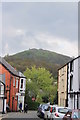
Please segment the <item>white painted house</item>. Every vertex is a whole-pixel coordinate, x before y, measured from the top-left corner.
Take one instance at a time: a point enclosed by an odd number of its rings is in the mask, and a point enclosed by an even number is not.
[[[4,74],[0,74],[0,113],[6,113],[6,100],[5,87],[5,75]]]
[[[76,58],[71,61],[67,64],[68,66],[68,70],[67,72],[68,76],[67,74],[68,86],[68,107],[69,107],[73,109],[80,109],[80,56]]]
[[[19,71],[20,81],[19,91],[18,100],[18,111],[19,109],[19,104],[22,103],[22,110],[24,110],[24,101],[25,95],[26,83],[26,77],[20,72]]]

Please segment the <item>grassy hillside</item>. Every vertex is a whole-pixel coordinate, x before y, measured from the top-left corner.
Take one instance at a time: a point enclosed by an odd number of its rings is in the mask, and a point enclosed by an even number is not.
[[[56,52],[51,52],[46,50],[38,49],[30,49],[25,51],[24,51],[11,56],[5,56],[5,59],[14,67],[18,70],[22,72],[24,72],[26,70],[26,66],[27,67],[31,68],[31,66],[36,65],[38,67],[44,67],[52,73],[54,77],[55,76],[56,78],[57,74],[57,69],[61,66],[68,62],[68,61],[72,59],[70,57],[55,53]]]

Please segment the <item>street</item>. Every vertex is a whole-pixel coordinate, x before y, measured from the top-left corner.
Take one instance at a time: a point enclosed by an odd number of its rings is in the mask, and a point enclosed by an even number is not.
[[[36,119],[41,120],[41,118],[38,118],[37,113],[37,111],[28,111],[28,113],[20,112],[22,113],[18,112],[12,112],[4,114],[2,118],[4,119],[2,120],[8,120],[9,119],[10,120],[10,118],[13,119],[11,118],[16,118],[16,120],[21,119],[22,120],[22,118],[26,119],[25,118],[30,120],[31,119]]]

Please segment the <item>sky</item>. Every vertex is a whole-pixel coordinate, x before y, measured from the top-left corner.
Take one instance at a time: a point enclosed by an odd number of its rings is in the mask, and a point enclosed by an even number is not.
[[[76,2],[2,2],[2,11],[0,11],[0,15],[2,16],[2,24],[0,24],[0,30],[1,32],[0,37],[2,40],[2,42],[0,38],[0,42],[2,49],[0,46],[0,55],[3,56],[8,54],[10,55],[26,50],[34,48],[41,49],[43,49],[55,52],[69,56],[75,56],[75,58],[78,54],[78,3]],[[1,9],[1,5],[0,7]]]

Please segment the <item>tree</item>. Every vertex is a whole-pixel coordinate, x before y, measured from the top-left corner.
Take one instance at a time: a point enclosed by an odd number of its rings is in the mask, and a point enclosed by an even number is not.
[[[27,93],[29,97],[35,97],[37,102],[41,103],[42,102],[46,102],[51,101],[53,104],[53,97],[54,99],[56,94],[57,88],[58,87],[53,84],[55,81],[55,80],[52,76],[52,75],[49,71],[44,68],[36,68],[34,65],[30,70],[28,67],[24,73],[24,75],[25,75],[27,79],[26,90],[27,92],[25,93]]]

